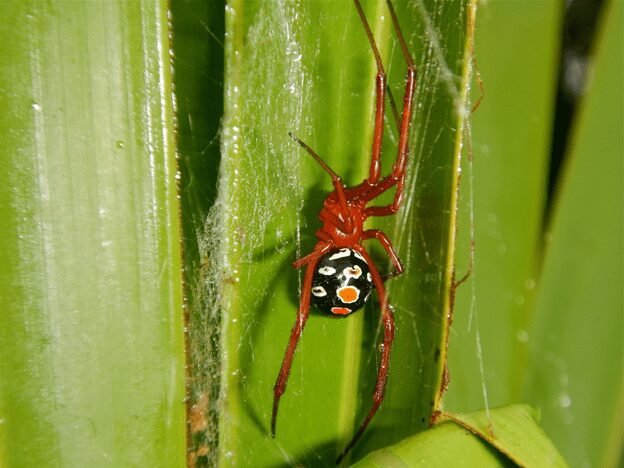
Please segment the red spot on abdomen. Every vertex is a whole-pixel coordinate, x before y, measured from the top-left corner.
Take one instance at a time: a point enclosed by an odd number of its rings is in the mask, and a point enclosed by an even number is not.
[[[333,307],[332,306],[331,311],[333,314],[344,315],[351,313],[352,311],[351,309],[340,307]]]

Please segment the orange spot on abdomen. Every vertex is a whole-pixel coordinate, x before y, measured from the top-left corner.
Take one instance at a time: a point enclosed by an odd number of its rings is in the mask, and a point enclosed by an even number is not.
[[[351,309],[339,307],[333,307],[332,306],[331,311],[333,314],[344,315],[348,314],[352,312]]]
[[[341,301],[345,303],[352,303],[357,301],[359,297],[359,290],[352,286],[345,286],[337,290],[337,294]]]

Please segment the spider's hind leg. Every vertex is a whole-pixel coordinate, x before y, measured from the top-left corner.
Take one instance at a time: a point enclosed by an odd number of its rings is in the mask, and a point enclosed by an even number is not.
[[[358,441],[364,432],[377,411],[384,397],[385,389],[388,376],[390,352],[394,338],[394,320],[392,308],[388,303],[388,299],[381,275],[377,269],[370,256],[362,246],[356,249],[367,260],[374,285],[377,290],[378,298],[381,310],[384,331],[384,335],[381,347],[381,358],[375,388],[373,395],[373,404],[367,415],[358,430],[337,459],[336,463],[339,464],[346,455]]]
[[[315,269],[321,254],[316,251],[300,260],[306,259],[308,263],[305,272],[297,318],[291,332],[291,335],[286,349],[281,368],[274,386],[274,396],[271,423],[271,436],[275,437],[277,417],[279,404],[281,397],[285,391],[287,383],[290,373],[296,347],[298,343],[309,315],[310,302],[313,277]]]

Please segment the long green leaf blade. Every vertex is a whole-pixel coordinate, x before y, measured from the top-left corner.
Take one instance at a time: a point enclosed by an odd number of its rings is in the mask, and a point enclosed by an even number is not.
[[[526,391],[528,398],[542,409],[544,426],[566,457],[576,465],[617,466],[621,460],[624,429],[622,419],[624,388],[622,364],[622,345],[624,338],[624,300],[621,289],[624,282],[623,249],[624,227],[624,204],[622,196],[624,177],[622,158],[624,151],[624,94],[622,85],[624,78],[624,9],[621,1],[613,1],[605,5],[601,33],[597,38],[593,67],[577,122],[548,237],[547,252],[537,306],[536,320],[532,333],[533,359]]]
[[[546,195],[554,106],[557,84],[562,6],[556,2],[527,1],[496,1],[484,3],[479,9],[475,42],[475,56],[483,83],[483,101],[471,117],[473,162],[471,166],[465,165],[462,180],[462,216],[460,220],[460,253],[458,257],[458,276],[467,270],[471,222],[474,226],[475,262],[471,277],[458,291],[449,350],[450,383],[444,407],[450,411],[474,411],[487,405],[500,406],[521,401],[523,384],[527,373],[529,331],[534,315],[535,296],[542,256],[541,237]],[[473,92],[478,96],[481,92],[475,80]]]
[[[0,100],[3,105],[0,121],[2,147],[0,161],[0,218],[2,225],[0,266],[0,464],[6,466],[157,466],[165,459],[168,466],[184,466],[185,459],[184,362],[180,240],[170,74],[167,5],[162,2],[59,2],[3,1],[0,22]]]

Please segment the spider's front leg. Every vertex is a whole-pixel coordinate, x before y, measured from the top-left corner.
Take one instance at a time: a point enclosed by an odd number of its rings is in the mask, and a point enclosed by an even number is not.
[[[354,0],[355,6],[362,23],[368,40],[375,59],[377,69],[376,80],[375,119],[371,156],[371,160],[369,172],[368,183],[372,185],[376,184],[379,180],[381,168],[380,161],[383,140],[385,104],[386,76],[379,51],[374,38],[369,24],[366,18],[359,0]]]
[[[371,45],[377,64],[378,71],[377,80],[377,90],[376,115],[370,174],[368,181],[370,186],[357,197],[368,202],[395,186],[396,190],[392,204],[387,206],[366,208],[364,217],[393,215],[397,212],[402,200],[405,178],[408,153],[408,144],[416,82],[416,66],[410,54],[391,1],[387,0],[387,4],[402,53],[407,64],[407,70],[402,111],[399,126],[399,140],[397,150],[397,157],[390,174],[379,181],[379,159],[382,143],[381,138],[383,134],[382,126],[383,108],[383,99],[385,87],[381,88],[382,84],[379,79],[383,72],[378,52],[370,29],[359,4],[359,0],[355,0],[356,5]]]
[[[291,368],[296,347],[300,338],[309,315],[310,300],[314,271],[319,259],[322,254],[315,250],[313,253],[299,260],[300,262],[305,260],[308,264],[305,272],[297,318],[292,330],[280,371],[277,378],[274,388],[274,395],[271,425],[271,435],[275,438],[277,416],[279,403],[281,397],[285,391]]]
[[[350,451],[360,438],[376,413],[383,399],[388,376],[390,353],[394,337],[394,319],[392,309],[388,303],[388,299],[381,275],[377,269],[370,256],[363,247],[359,246],[353,247],[367,260],[375,288],[377,289],[378,299],[380,305],[384,330],[384,334],[383,341],[381,345],[381,358],[375,388],[373,395],[373,404],[360,427],[346,447],[336,460],[336,464],[339,464],[348,452]]]

